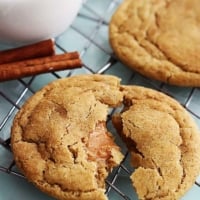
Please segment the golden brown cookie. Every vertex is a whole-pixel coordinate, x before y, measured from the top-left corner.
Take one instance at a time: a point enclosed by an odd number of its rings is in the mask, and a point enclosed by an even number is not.
[[[171,84],[182,86],[200,86],[200,11],[200,0],[124,0],[112,17],[109,29],[110,43],[117,57],[128,66],[137,71],[145,76]]]
[[[140,200],[178,200],[194,183],[200,171],[200,133],[195,123],[187,111],[176,101],[166,95],[156,91],[138,86],[122,86],[122,90],[124,93],[124,102],[125,106],[121,114],[116,114],[113,118],[113,122],[117,130],[121,134],[131,153],[132,164],[136,168],[131,177],[132,181]]]
[[[110,171],[121,162],[123,156],[120,152],[119,147],[114,143],[113,138],[106,128],[105,124],[109,107],[115,107],[121,104],[123,96],[119,88],[119,79],[113,76],[89,75],[83,75],[64,79],[58,80],[46,86],[35,94],[25,103],[16,116],[12,128],[11,143],[14,156],[17,165],[22,171],[29,181],[33,182],[38,188],[60,200],[106,200],[105,189],[105,179]]]
[[[123,157],[118,146],[114,142],[113,138],[107,129],[105,124],[109,108],[125,105],[123,111],[113,117],[113,122],[116,128],[126,143],[131,153],[132,163],[136,169],[131,178],[140,199],[145,200],[149,199],[172,200],[177,200],[191,187],[200,171],[200,134],[192,118],[178,102],[160,92],[137,86],[122,86],[118,77],[106,75],[80,75],[55,81],[49,84],[32,96],[22,107],[15,117],[12,128],[11,143],[16,163],[27,178],[43,191],[61,200],[106,200],[105,189],[105,180],[109,172],[120,163]]]

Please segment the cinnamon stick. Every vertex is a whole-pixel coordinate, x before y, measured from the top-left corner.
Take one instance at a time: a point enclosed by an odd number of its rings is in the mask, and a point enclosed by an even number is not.
[[[39,74],[44,73],[55,71],[59,71],[61,70],[78,68],[82,66],[82,62],[79,56],[79,52],[69,52],[71,53],[66,53],[58,55],[49,56],[35,59],[30,59],[28,60],[5,64],[0,65],[0,81],[4,81],[9,80],[20,78],[28,76],[31,76]]]
[[[36,43],[8,50],[0,51],[0,64],[10,63],[13,62],[25,60],[35,58],[48,56],[56,54],[55,53],[54,42],[52,39],[48,39],[48,40],[41,41]]]

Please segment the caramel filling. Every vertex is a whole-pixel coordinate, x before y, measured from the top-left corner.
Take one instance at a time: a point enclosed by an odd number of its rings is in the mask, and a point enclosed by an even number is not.
[[[109,160],[112,156],[112,149],[118,149],[118,148],[114,142],[112,137],[107,130],[104,122],[102,122],[97,124],[95,129],[94,131],[90,133],[88,144],[87,146],[88,150],[88,159],[91,161],[95,161],[99,163],[103,162],[104,163],[109,161]]]

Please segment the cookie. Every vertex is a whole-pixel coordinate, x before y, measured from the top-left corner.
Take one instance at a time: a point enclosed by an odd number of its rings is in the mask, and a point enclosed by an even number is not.
[[[115,114],[112,119],[114,125],[126,144],[131,154],[131,163],[136,169],[131,176],[131,179],[140,199],[146,200],[151,199],[173,200],[178,199],[191,187],[200,171],[200,134],[196,125],[187,111],[176,101],[166,95],[151,89],[138,86],[122,86],[118,77],[107,75],[79,75],[73,77],[57,80],[49,84],[32,96],[21,108],[14,119],[11,136],[11,146],[17,166],[27,178],[41,190],[60,200],[107,200],[105,193],[105,179],[113,168],[120,164],[123,158],[119,148],[115,143],[113,137],[106,127],[107,116],[110,108],[124,108],[121,113]]]
[[[89,75],[80,75],[69,78],[57,80],[51,83],[33,95],[22,107],[15,117],[12,128],[11,141],[11,145],[15,160],[18,167],[27,178],[30,181],[43,191],[56,198],[62,200],[106,200],[105,189],[105,180],[109,172],[120,163],[123,157],[118,146],[114,143],[114,139],[108,131],[105,125],[109,107],[115,107],[121,104],[123,96],[119,88],[119,79],[113,76]]]
[[[157,200],[178,200],[193,185],[200,171],[200,133],[194,121],[186,110],[176,101],[170,97],[157,91],[138,86],[122,86],[122,90],[124,94],[124,108],[122,112],[113,116],[113,122],[116,128],[126,143],[131,153],[131,160],[135,170],[131,176],[132,183],[138,195],[139,199],[144,200],[150,199]]]
[[[109,29],[109,40],[114,52],[119,59],[126,65],[147,77],[170,84],[181,86],[200,86],[200,22],[200,0],[144,0],[124,0],[111,18]]]

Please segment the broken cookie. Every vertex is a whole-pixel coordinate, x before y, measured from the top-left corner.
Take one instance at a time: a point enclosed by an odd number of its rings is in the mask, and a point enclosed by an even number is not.
[[[124,108],[121,113],[115,114],[112,119],[114,125],[127,145],[132,157],[132,164],[135,170],[131,176],[132,182],[140,200],[178,200],[193,184],[200,171],[200,135],[196,125],[186,110],[176,101],[166,95],[154,90],[138,86],[126,86],[120,85],[120,79],[113,75],[80,75],[55,81],[49,84],[32,96],[22,107],[15,117],[12,128],[11,145],[17,166],[30,181],[43,191],[60,200],[107,200],[105,193],[105,180],[114,167],[120,164],[123,158],[119,148],[115,143],[113,137],[106,127],[107,116],[110,108]]]
[[[132,164],[135,170],[131,176],[132,182],[140,200],[179,200],[194,183],[200,171],[200,134],[194,121],[184,108],[176,101],[166,95],[154,90],[138,86],[122,86],[122,90],[124,94],[124,107],[123,112],[112,117],[113,123],[127,145],[131,153]]]
[[[26,177],[40,189],[58,199],[63,200],[92,200],[96,199],[101,200],[106,200],[105,189],[105,180],[109,172],[120,163],[123,157],[118,146],[114,142],[113,138],[107,129],[105,124],[107,117],[109,107],[115,107],[121,104],[123,97],[119,87],[119,79],[111,76],[91,75],[83,75],[55,81],[39,91],[27,101],[17,114],[13,124],[12,130],[11,143],[14,156],[17,165]]]

